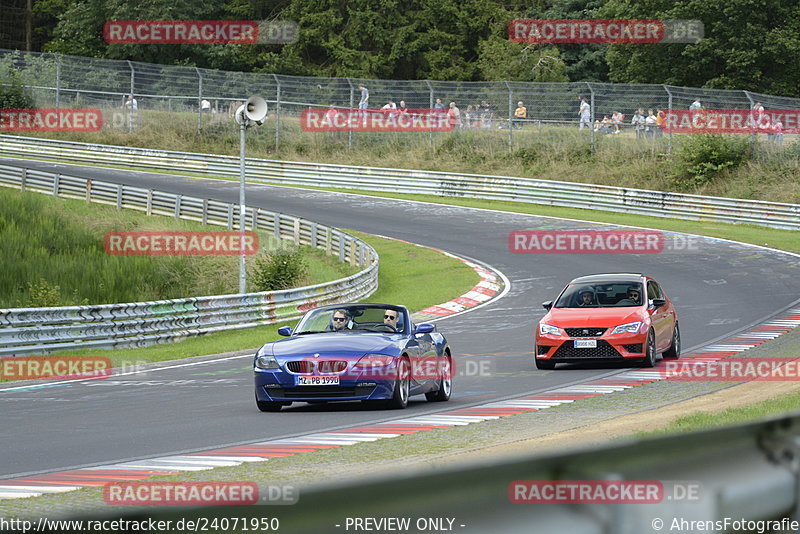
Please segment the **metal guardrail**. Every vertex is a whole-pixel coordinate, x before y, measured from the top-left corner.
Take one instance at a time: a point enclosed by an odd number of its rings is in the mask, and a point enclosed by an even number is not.
[[[800,230],[800,205],[795,204],[704,196],[609,186],[502,176],[468,174],[271,160],[250,158],[247,167],[247,179],[254,182],[377,191],[433,195],[448,197],[477,198],[599,210],[692,220],[711,220],[732,223],[746,223],[774,228]],[[120,156],[125,155],[124,166],[139,169],[170,169],[205,176],[238,176],[238,159],[232,156],[213,155],[83,143],[2,135],[0,139],[0,153],[21,157],[30,157],[104,165],[120,165]]]
[[[43,308],[0,309],[0,356],[13,356],[82,348],[112,348],[137,347],[173,341],[189,336],[219,331],[244,328],[297,319],[310,307],[365,298],[378,288],[378,254],[368,244],[340,230],[294,216],[248,207],[245,213],[246,226],[251,230],[266,230],[277,239],[290,239],[297,245],[308,245],[338,255],[339,261],[365,267],[359,272],[346,278],[305,287],[279,291],[196,297],[147,302]],[[38,192],[143,211],[149,215],[160,214],[235,229],[234,223],[238,218],[238,205],[217,201],[0,164],[0,186]]]

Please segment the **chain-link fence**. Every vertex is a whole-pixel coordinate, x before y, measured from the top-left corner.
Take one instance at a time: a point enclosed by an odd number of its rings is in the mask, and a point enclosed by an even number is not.
[[[707,109],[751,109],[758,101],[767,109],[800,109],[800,99],[740,91],[691,88],[649,84],[494,82],[454,82],[419,80],[377,80],[350,78],[325,78],[237,72],[60,55],[0,50],[0,82],[11,73],[30,91],[38,107],[95,107],[104,110],[105,127],[129,131],[146,123],[166,120],[164,113],[196,116],[197,132],[217,123],[233,124],[231,118],[236,108],[250,95],[261,95],[269,104],[267,127],[273,127],[276,150],[284,142],[304,136],[324,136],[327,143],[338,143],[345,149],[399,138],[414,138],[434,146],[435,137],[449,134],[432,132],[395,134],[347,132],[332,134],[302,132],[299,118],[302,111],[311,108],[357,108],[361,97],[360,84],[368,87],[370,109],[377,109],[391,102],[413,109],[436,107],[439,102],[446,107],[453,101],[460,110],[458,130],[471,132],[473,141],[513,147],[533,135],[547,134],[548,138],[569,137],[594,149],[602,136],[620,134],[624,137],[640,137],[668,152],[672,147],[672,135],[649,123],[638,129],[631,123],[636,111],[686,109],[698,98]],[[796,134],[787,135],[775,148],[794,144]],[[581,116],[581,97],[589,105],[588,113]],[[524,117],[518,116],[520,107],[525,107]]]

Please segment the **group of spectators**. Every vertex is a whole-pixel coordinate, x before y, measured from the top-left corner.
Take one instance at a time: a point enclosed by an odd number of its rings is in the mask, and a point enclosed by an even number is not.
[[[496,112],[491,104],[484,100],[480,104],[470,105],[463,112],[453,100],[445,105],[441,98],[436,98],[433,107],[433,113],[448,116],[449,125],[454,129],[469,128],[476,128],[491,129],[493,121],[497,120]],[[380,109],[383,113],[410,114],[420,113],[420,110],[409,108],[404,100],[400,100],[398,104],[390,97]],[[361,83],[358,87],[360,94],[358,108],[365,110],[370,109],[370,97],[369,90]],[[522,108],[522,115],[514,114],[518,117],[525,118],[527,114],[521,101],[519,104]]]
[[[625,114],[615,110],[611,115],[604,115],[602,120],[598,119],[591,126],[591,107],[585,97],[579,96],[580,103],[578,113],[580,121],[578,129],[593,128],[594,132],[605,134],[619,134],[625,119]],[[666,121],[666,113],[662,110],[648,109],[646,115],[643,108],[638,108],[630,123],[634,130],[637,138],[658,138],[663,136],[663,126]]]
[[[643,108],[638,108],[630,122],[637,138],[658,138],[663,137],[663,129],[666,122],[666,111],[648,109],[646,115]],[[752,108],[747,123],[753,133],[766,133],[768,140],[781,145],[783,138],[783,125],[778,115],[772,120],[760,102],[756,102]],[[595,120],[592,130],[604,134],[618,134],[624,122],[625,115],[618,111],[614,111],[611,116],[604,115],[602,120]],[[581,95],[578,113],[580,120],[579,129],[590,127],[591,115],[591,107],[585,98]],[[690,114],[701,113],[704,109],[700,99],[696,98],[689,107]]]

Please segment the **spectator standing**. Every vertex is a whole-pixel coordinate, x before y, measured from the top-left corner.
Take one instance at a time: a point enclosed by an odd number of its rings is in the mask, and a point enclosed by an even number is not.
[[[366,110],[364,111],[358,111],[362,119],[362,124],[366,126],[367,120],[367,113],[366,111],[369,107],[369,91],[364,84],[359,84],[358,87],[360,91],[360,99],[358,104],[359,110]]]
[[[445,110],[446,108],[441,99],[442,98],[436,98],[434,106],[434,110]]]
[[[702,105],[700,99],[698,98],[697,97],[689,107],[690,112],[691,111],[696,111],[702,109]]]
[[[461,128],[462,124],[461,125],[460,111],[454,102],[449,102],[449,108],[447,112],[449,124],[451,129]]]
[[[493,117],[494,117],[494,111],[492,107],[486,100],[481,102],[480,110],[481,126],[484,129],[491,129]]]
[[[129,130],[132,130],[138,127],[138,102],[133,96],[129,94],[123,104],[123,108],[128,110],[128,114]]]
[[[648,113],[645,119],[645,138],[654,138],[657,127],[657,119],[652,109],[648,109]]]
[[[584,124],[588,129],[591,124],[591,110],[589,104],[583,96],[579,96],[580,104],[578,114],[580,118],[580,124],[579,128],[581,131],[584,127]]]
[[[200,103],[200,106],[201,112],[211,112],[211,102],[206,99],[202,99]]]
[[[638,108],[631,121],[631,124],[634,128],[635,133],[637,138],[643,138],[645,129],[645,119],[644,112],[642,108]]]
[[[464,114],[464,127],[470,128],[474,126],[473,122],[475,117],[474,109],[473,105],[468,105],[468,106]]]
[[[658,110],[656,114],[656,128],[655,133],[657,138],[663,137],[663,129],[666,123],[666,113],[662,110]]]
[[[776,116],[775,121],[772,126],[772,133],[773,131],[772,138],[773,142],[780,146],[782,145],[783,139],[783,134],[782,132],[783,126],[779,116]]]
[[[522,101],[519,101],[516,108],[514,112],[515,122],[514,120],[514,125],[520,128],[522,128],[527,118],[527,110]]]
[[[359,109],[368,109],[369,103],[369,91],[363,84],[359,84],[358,87],[360,91],[360,99],[358,105]]]

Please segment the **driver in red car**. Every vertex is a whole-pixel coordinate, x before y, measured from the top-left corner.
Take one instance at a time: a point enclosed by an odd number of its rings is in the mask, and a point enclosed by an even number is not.
[[[587,288],[580,291],[579,296],[580,297],[577,305],[581,307],[595,306],[594,292],[590,289]]]

